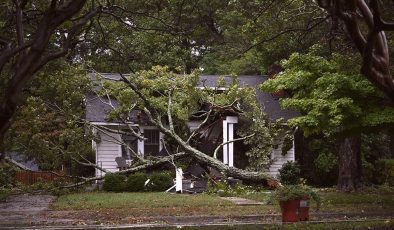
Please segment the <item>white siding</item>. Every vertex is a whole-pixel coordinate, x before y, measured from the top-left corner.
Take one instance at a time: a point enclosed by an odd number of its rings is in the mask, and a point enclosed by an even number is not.
[[[279,171],[278,171],[282,166],[282,165],[288,161],[293,161],[295,160],[294,147],[294,141],[293,143],[293,147],[284,155],[282,155],[282,149],[281,151],[282,145],[279,145],[277,149],[274,149],[271,155],[271,160],[273,160],[273,163],[271,164],[267,173],[270,175],[275,177],[279,175]]]
[[[99,133],[101,140],[100,142],[96,143],[96,155],[97,153],[96,160],[98,166],[102,167],[108,171],[113,172],[118,171],[117,164],[115,161],[115,157],[121,156],[121,146],[119,143],[120,139],[121,141],[121,136],[118,134],[114,134],[99,132]],[[98,176],[105,175],[105,173],[100,171],[101,170],[96,170],[96,175]]]

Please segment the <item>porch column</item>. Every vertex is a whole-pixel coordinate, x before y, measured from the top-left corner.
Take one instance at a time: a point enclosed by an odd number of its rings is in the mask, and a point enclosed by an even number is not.
[[[234,116],[227,116],[225,120],[223,120],[223,143],[228,142],[234,140],[234,124],[238,123],[238,117]],[[234,152],[234,143],[232,142],[227,144],[223,145],[223,163],[231,167],[235,166],[234,165],[234,156],[233,158]]]
[[[138,152],[137,154],[141,155],[143,158],[144,154],[144,140],[142,140],[138,139]],[[144,133],[144,129],[141,127],[140,126],[140,130],[142,134]]]

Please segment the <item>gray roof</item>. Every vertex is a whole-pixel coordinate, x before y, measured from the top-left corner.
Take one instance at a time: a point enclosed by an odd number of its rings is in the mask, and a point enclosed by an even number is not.
[[[268,76],[254,75],[240,75],[236,77],[241,87],[252,87],[257,89],[256,93],[257,99],[264,111],[268,115],[270,119],[275,120],[281,118],[287,120],[294,117],[299,116],[299,112],[292,110],[281,109],[279,103],[278,99],[272,96],[271,93],[264,92],[258,89],[257,86],[268,79]],[[213,87],[217,87],[217,82],[221,76],[215,75],[200,75],[200,81],[199,85],[202,86]],[[223,78],[227,84],[231,84],[233,77],[227,76]]]
[[[115,99],[109,98],[111,99],[100,97],[92,93],[86,96],[86,120],[90,121],[91,122],[108,122],[107,116],[110,111],[113,110],[113,107],[116,108],[118,107],[118,103]],[[140,111],[138,110],[132,110],[129,115],[128,119],[128,123],[129,122],[133,123],[146,122],[145,118],[140,116]],[[122,123],[118,121],[120,120],[113,120],[110,122],[117,123]]]
[[[39,166],[38,165],[34,159],[28,159],[24,154],[15,152],[8,152],[7,151],[6,156],[10,162],[24,170],[34,171],[38,171],[39,170]]]
[[[260,103],[264,111],[268,115],[270,119],[275,120],[281,118],[287,120],[294,117],[299,116],[298,112],[291,110],[287,110],[281,109],[277,98],[275,98],[269,93],[263,92],[257,88],[257,99]],[[109,99],[104,99],[92,94],[87,95],[86,102],[86,120],[93,122],[106,122],[106,114],[111,110],[111,106],[107,105]],[[241,75],[236,77],[242,87],[257,87],[261,83],[267,80],[269,78],[265,76],[253,75]],[[215,75],[201,75],[200,78],[199,86],[212,87],[217,87],[217,82],[221,76]],[[122,80],[119,74],[105,73],[100,73],[101,77],[108,80],[118,81]],[[137,115],[138,111],[133,111],[130,117],[132,122],[138,122]],[[226,75],[224,78],[226,84],[230,84],[232,81],[232,77]],[[111,103],[116,107],[117,103],[115,99],[111,99]],[[95,74],[91,74],[92,81],[97,79]]]

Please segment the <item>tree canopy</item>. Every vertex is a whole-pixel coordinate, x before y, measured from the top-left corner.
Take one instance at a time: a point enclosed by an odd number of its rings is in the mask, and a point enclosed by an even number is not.
[[[289,59],[280,62],[285,70],[279,74],[274,78],[269,80],[263,84],[263,90],[274,92],[282,90],[288,91],[291,97],[282,99],[281,103],[283,107],[295,109],[301,112],[302,116],[289,120],[290,125],[302,127],[306,134],[324,133],[328,135],[336,135],[345,132],[358,132],[375,127],[385,127],[393,125],[394,117],[394,110],[387,101],[382,93],[378,90],[367,80],[357,73],[357,65],[352,61],[351,57],[335,54],[329,59],[322,57],[311,52],[307,54],[293,53]]]

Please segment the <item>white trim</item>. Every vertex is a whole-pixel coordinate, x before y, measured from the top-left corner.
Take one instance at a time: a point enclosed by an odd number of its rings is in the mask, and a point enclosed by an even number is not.
[[[223,143],[228,142],[234,140],[234,124],[238,123],[238,117],[234,116],[227,116],[225,120],[223,120]],[[234,143],[232,142],[227,144],[223,145],[223,163],[229,165],[227,166],[233,167],[234,165]]]
[[[228,161],[228,165],[231,167],[235,166],[234,165],[234,142],[232,142],[228,144],[228,149],[229,147],[228,154],[229,152]],[[232,141],[234,138],[234,124],[232,123],[228,123],[228,141]]]
[[[227,128],[228,130],[227,120],[223,120],[223,143],[227,142],[228,140],[228,138],[227,133],[228,135],[228,131]],[[228,163],[228,144],[224,144],[226,145],[223,145],[223,163],[227,165]]]
[[[238,117],[236,116],[226,116],[226,120],[228,123],[232,123],[233,124],[238,123]]]
[[[164,134],[161,132],[159,132],[159,152],[162,151],[163,148]],[[163,141],[161,141],[162,139]]]
[[[144,154],[144,140],[138,139],[138,154],[140,154],[143,158]],[[139,128],[141,133],[143,134],[144,132],[145,127],[141,127]]]

